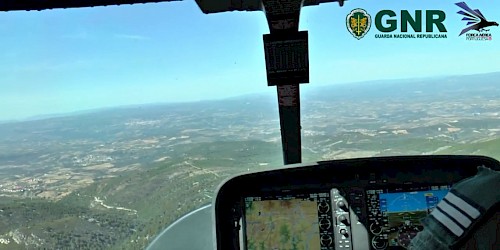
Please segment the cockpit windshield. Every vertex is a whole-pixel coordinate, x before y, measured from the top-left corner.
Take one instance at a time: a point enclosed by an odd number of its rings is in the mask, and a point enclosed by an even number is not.
[[[267,85],[263,35],[270,33],[266,15],[263,11],[204,14],[195,1],[167,2],[85,8],[0,12],[0,208],[0,249],[143,249],[166,227],[182,216],[213,201],[215,188],[225,179],[233,175],[256,170],[272,169],[284,165],[276,87]],[[500,2],[483,0],[467,1],[464,5],[454,1],[366,1],[348,0],[341,8],[336,2],[301,8],[299,30],[308,30],[309,68],[309,83],[300,85],[302,152],[302,162],[392,155],[471,154],[500,158],[500,26]],[[316,207],[322,200],[318,197],[306,201],[301,197],[268,202],[257,197],[249,197],[247,207],[255,226],[249,230],[257,240],[262,208],[281,205],[289,209],[301,205],[306,217],[308,205]],[[399,210],[390,206],[390,201],[399,198],[386,195],[387,211]],[[287,233],[288,227],[282,226],[281,233]],[[434,198],[442,198],[438,189]],[[317,239],[310,246],[320,245]]]

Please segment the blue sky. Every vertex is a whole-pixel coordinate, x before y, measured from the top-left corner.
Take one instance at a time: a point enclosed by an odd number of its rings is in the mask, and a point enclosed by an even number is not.
[[[263,12],[235,12],[204,15],[193,1],[165,3],[28,12],[9,12],[0,14],[0,120],[19,119],[39,114],[62,113],[95,108],[144,103],[193,101],[220,98],[258,92],[275,92],[266,82],[262,35],[269,32]],[[456,0],[384,0],[372,1],[350,0],[341,9],[336,2],[302,9],[300,28],[309,31],[310,69],[310,84],[301,87],[306,92],[320,85],[371,80],[466,74],[500,71],[500,27],[492,27],[493,42],[473,42],[457,36],[464,25],[457,14]],[[374,39],[374,26],[363,40],[355,40],[347,31],[345,22],[346,16],[352,8],[363,7],[374,17],[379,10],[386,9],[396,10],[437,9],[447,11],[446,24],[449,39],[436,40]],[[471,7],[480,9],[488,19],[500,21],[500,2],[488,0],[467,1]]]

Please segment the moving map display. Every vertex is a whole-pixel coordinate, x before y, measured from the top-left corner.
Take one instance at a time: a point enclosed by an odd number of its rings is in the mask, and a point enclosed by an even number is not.
[[[430,213],[444,197],[448,192],[447,188],[446,190],[439,190],[419,191],[409,192],[383,193],[379,194],[380,210],[386,217],[388,220],[388,228],[386,229],[389,246],[400,246],[407,247],[411,241],[423,227],[420,221]]]
[[[271,198],[249,197],[245,199],[245,225],[246,249],[251,250],[297,249],[306,250],[329,249],[322,246],[321,236],[330,234],[323,229],[321,230],[319,221],[323,218],[329,217],[330,203],[329,193],[318,193],[298,196],[276,197]]]

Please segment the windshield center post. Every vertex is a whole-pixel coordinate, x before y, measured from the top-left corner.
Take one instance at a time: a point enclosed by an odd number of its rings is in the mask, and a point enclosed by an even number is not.
[[[280,1],[276,0],[263,1],[263,11],[265,12],[270,31],[270,33],[263,36],[264,44],[267,76],[268,86],[277,86],[277,90],[281,132],[284,164],[288,164],[301,163],[301,135],[300,112],[300,89],[299,84],[309,82],[308,47],[308,35],[307,31],[299,31],[298,28],[302,0],[296,0]]]

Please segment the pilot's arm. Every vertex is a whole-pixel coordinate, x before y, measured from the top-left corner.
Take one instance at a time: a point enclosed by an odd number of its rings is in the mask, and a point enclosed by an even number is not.
[[[458,249],[462,248],[469,249],[500,249],[499,235],[500,233],[500,223],[498,219],[500,199],[500,172],[483,167],[478,167],[478,174],[470,178],[465,179],[453,185],[450,191],[431,213],[430,215],[423,219],[424,230],[419,233],[412,241],[409,247],[410,250],[431,249]],[[471,235],[473,240],[463,241],[466,239],[471,239]]]

